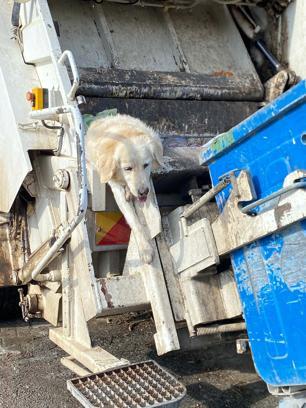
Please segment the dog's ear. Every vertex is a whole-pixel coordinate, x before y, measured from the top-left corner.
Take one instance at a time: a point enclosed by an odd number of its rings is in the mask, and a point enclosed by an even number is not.
[[[161,141],[158,135],[155,135],[155,136],[151,142],[150,146],[153,158],[153,167],[157,168],[158,167],[163,164],[163,146]]]
[[[114,175],[116,167],[116,162],[115,164],[114,156],[111,154],[102,153],[100,157],[98,157],[95,166],[98,172],[100,179],[101,183],[106,183],[112,179]]]
[[[90,160],[93,164],[98,173],[101,182],[106,183],[112,179],[115,173],[116,169],[115,153],[116,143],[114,139],[110,137],[105,137],[97,142],[89,143],[88,146],[88,153]]]

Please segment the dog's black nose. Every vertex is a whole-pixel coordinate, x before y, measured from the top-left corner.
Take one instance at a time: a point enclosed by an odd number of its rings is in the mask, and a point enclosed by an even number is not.
[[[139,196],[144,197],[142,196],[147,196],[149,192],[149,188],[146,188],[142,190],[138,190],[138,192]]]

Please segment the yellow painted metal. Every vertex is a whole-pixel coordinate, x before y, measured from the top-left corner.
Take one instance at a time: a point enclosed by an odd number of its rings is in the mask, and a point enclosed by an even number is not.
[[[33,88],[32,91],[32,93],[34,97],[33,101],[32,110],[40,110],[44,108],[44,89],[42,88]]]

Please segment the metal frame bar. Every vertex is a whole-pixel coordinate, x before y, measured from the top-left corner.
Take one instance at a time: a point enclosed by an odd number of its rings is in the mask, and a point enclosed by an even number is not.
[[[213,198],[231,183],[231,179],[227,177],[223,179],[216,185],[216,186],[211,189],[205,194],[197,201],[189,207],[182,213],[181,217],[186,219],[190,217],[192,215],[199,209]]]
[[[296,189],[302,188],[306,188],[306,181],[299,181],[301,182],[296,182],[291,185],[290,185],[279,190],[264,198],[258,200],[252,203],[241,208],[241,212],[245,214],[247,214],[252,210],[257,207],[258,207],[263,204],[286,193]]]
[[[32,111],[30,114],[31,119],[38,119],[43,120],[48,119],[52,119],[60,114],[70,113],[72,115],[75,127],[76,142],[79,148],[78,165],[80,172],[80,182],[79,203],[77,213],[74,218],[65,228],[41,260],[40,260],[32,271],[31,276],[24,277],[23,283],[28,283],[31,279],[35,279],[51,261],[59,250],[71,235],[74,230],[84,218],[86,213],[88,201],[87,192],[86,160],[85,156],[84,135],[84,127],[82,117],[79,109],[71,105],[67,105],[62,107],[57,107],[46,109],[39,111]],[[72,94],[74,86],[73,84],[69,94]]]

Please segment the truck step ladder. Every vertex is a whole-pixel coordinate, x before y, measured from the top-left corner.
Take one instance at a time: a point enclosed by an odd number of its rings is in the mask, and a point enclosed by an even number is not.
[[[133,364],[103,372],[89,375],[67,381],[67,388],[78,401],[86,408],[92,407],[125,408],[152,407],[178,407],[180,402],[186,393],[185,387],[166,371],[153,361],[147,361],[141,363]]]

